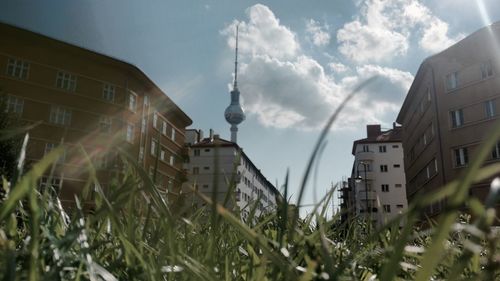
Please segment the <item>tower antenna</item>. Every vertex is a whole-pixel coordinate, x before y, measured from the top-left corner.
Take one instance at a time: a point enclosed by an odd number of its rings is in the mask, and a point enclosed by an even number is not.
[[[239,24],[237,24],[236,27],[236,40],[235,57],[235,77],[234,82],[233,89],[237,89],[237,73],[238,55],[238,34]]]

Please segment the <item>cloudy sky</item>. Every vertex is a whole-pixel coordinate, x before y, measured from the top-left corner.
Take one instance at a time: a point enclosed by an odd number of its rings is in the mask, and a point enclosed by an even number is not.
[[[500,2],[496,0],[392,0],[242,1],[225,0],[159,1],[94,0],[90,1],[12,1],[0,0],[0,20],[131,62],[139,67],[177,103],[194,121],[193,127],[207,131],[212,128],[223,137],[230,138],[229,125],[225,122],[223,113],[230,100],[229,92],[232,81],[235,38],[235,26],[239,24],[240,44],[239,86],[247,119],[240,126],[238,142],[271,182],[282,184],[288,167],[291,174],[291,190],[296,193],[306,164],[320,129],[342,100],[356,85],[375,75],[380,77],[350,102],[331,131],[317,171],[316,179],[308,186],[304,203],[314,203],[314,194],[321,196],[334,183],[349,175],[352,165],[352,141],[364,137],[366,124],[381,124],[384,129],[391,127],[416,72],[423,59],[442,50],[478,29],[500,19]]]

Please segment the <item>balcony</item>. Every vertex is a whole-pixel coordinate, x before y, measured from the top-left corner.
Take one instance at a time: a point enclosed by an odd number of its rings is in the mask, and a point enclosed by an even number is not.
[[[373,151],[369,151],[365,152],[363,151],[359,151],[361,152],[357,152],[355,156],[356,160],[361,161],[373,161],[374,159],[374,153]]]
[[[357,198],[363,200],[367,198],[369,200],[376,200],[377,198],[377,193],[374,191],[370,190],[366,191],[363,189],[364,190],[359,190],[357,193]]]
[[[361,182],[358,183],[356,179],[355,181],[356,185],[359,186],[363,186],[365,178],[365,171],[362,169],[359,170],[359,175],[362,179],[361,178]],[[368,171],[366,171],[366,179],[369,180],[369,181],[374,179],[374,172],[370,170]]]

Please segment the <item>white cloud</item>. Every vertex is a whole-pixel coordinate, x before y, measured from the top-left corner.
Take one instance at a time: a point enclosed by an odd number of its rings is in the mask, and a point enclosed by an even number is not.
[[[423,4],[418,0],[365,0],[358,3],[360,13],[356,19],[347,23],[337,31],[337,38],[339,45],[339,52],[348,58],[358,63],[377,62],[407,54],[409,42],[413,36],[417,37],[421,48],[429,52],[437,52],[444,49],[464,36],[460,34],[454,37],[448,37],[448,24],[437,17]]]
[[[328,67],[334,72],[338,74],[341,74],[349,71],[350,69],[349,67],[341,63],[337,62],[332,62],[328,64]]]
[[[247,10],[248,22],[240,21],[240,30],[241,46],[247,46],[240,49],[241,60],[239,74],[239,85],[243,105],[249,117],[254,117],[265,126],[280,128],[292,128],[306,130],[321,128],[343,99],[360,83],[375,75],[380,77],[377,82],[370,85],[353,100],[348,105],[335,127],[340,128],[351,128],[358,127],[367,122],[391,123],[413,78],[409,73],[394,69],[381,67],[376,65],[366,65],[352,68],[332,60],[328,67],[336,73],[343,73],[348,76],[338,80],[326,71],[320,63],[303,52],[295,35],[290,29],[281,25],[270,9],[262,5],[254,5]],[[234,22],[221,32],[228,37],[228,45],[234,47]],[[285,51],[277,52],[273,46],[287,46]],[[260,36],[272,32],[274,36]],[[263,24],[265,22],[273,24]]]
[[[306,32],[308,35],[308,39],[315,45],[319,47],[328,45],[330,42],[329,26],[325,24],[324,26],[320,25],[320,23],[312,19],[310,19],[310,20],[306,22]]]
[[[424,49],[434,53],[441,51],[447,47],[452,45],[458,40],[465,36],[461,34],[454,39],[452,39],[447,36],[448,30],[448,24],[438,19],[434,19],[429,25],[423,32],[423,35],[419,43],[420,46]]]
[[[354,21],[345,25],[337,34],[337,39],[340,43],[339,52],[348,58],[354,61],[361,62],[375,61],[377,62],[396,55],[401,55],[406,53],[408,49],[408,44],[407,37],[400,33],[392,31],[391,30],[374,26],[364,25],[358,21]]]
[[[239,48],[242,53],[263,54],[267,54],[273,57],[282,58],[288,58],[296,56],[300,49],[300,45],[296,39],[296,35],[287,27],[280,25],[279,19],[277,19],[272,11],[266,6],[258,4],[247,9],[246,13],[249,18],[249,22],[234,22],[223,30],[221,33],[228,36],[228,42],[230,46],[234,48],[235,42],[234,36],[236,25],[239,25]]]

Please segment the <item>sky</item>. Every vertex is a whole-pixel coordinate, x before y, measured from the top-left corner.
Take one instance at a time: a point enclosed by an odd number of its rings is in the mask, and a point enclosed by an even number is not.
[[[8,23],[124,60],[137,66],[153,80],[193,121],[192,128],[203,129],[206,135],[211,127],[223,138],[230,139],[230,125],[224,120],[224,110],[229,105],[234,63],[235,27],[239,26],[239,60],[238,81],[242,104],[248,118],[239,126],[238,143],[271,182],[282,186],[288,169],[290,173],[289,189],[295,199],[309,158],[320,132],[326,121],[353,88],[374,75],[379,78],[356,95],[342,112],[327,136],[327,143],[305,192],[303,205],[313,204],[336,183],[349,176],[353,164],[352,141],[366,137],[366,124],[381,124],[383,128],[391,128],[421,62],[426,58],[444,49],[480,28],[500,20],[500,0],[352,0],[322,0],[310,1],[288,0],[261,1],[207,0],[176,1],[164,0],[137,1],[127,0],[47,1],[0,0],[0,21]]]

